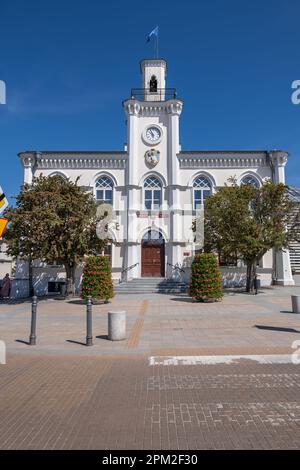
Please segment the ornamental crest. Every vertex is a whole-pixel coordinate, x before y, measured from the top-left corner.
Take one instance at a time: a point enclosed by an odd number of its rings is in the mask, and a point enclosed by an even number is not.
[[[151,167],[152,168],[158,164],[160,157],[160,151],[155,149],[151,149],[145,152],[145,159],[146,165]]]

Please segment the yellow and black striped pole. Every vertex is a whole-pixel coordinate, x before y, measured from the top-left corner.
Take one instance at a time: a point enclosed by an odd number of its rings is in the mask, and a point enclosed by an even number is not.
[[[0,213],[3,212],[8,205],[8,201],[0,185]]]

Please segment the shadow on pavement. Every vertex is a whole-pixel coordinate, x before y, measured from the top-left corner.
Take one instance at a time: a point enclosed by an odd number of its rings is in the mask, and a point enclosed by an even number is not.
[[[300,331],[293,328],[275,327],[271,326],[259,325],[254,325],[255,328],[264,330],[277,331],[293,333],[300,333]]]
[[[108,335],[99,335],[95,337],[98,339],[103,339],[108,340]]]
[[[23,344],[30,345],[29,341],[22,340],[20,339],[16,339],[15,342],[18,342]]]
[[[186,302],[191,303],[195,303],[198,302],[193,299],[194,298],[189,297],[185,297],[180,296],[176,297],[169,299],[173,301]]]
[[[85,346],[86,346],[86,343],[74,340],[66,340],[66,342],[67,342],[80,345]]]
[[[286,311],[288,310],[281,310],[280,313],[285,313],[295,315],[297,315],[297,313],[292,311],[293,310]]]

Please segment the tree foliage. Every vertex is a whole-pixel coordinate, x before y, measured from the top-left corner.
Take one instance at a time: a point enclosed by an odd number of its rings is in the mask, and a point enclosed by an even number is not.
[[[295,238],[296,229],[299,225],[299,216],[293,211],[294,203],[290,201],[286,186],[282,184],[276,184],[268,180],[258,188],[249,184],[238,186],[236,180],[231,179],[228,185],[224,186],[206,200],[205,207],[205,251],[215,250],[226,259],[235,256],[244,261],[247,266],[247,291],[253,291],[257,263],[267,251],[273,248],[277,250],[288,248],[289,242]]]
[[[85,300],[89,295],[94,299],[107,300],[113,297],[113,284],[111,272],[111,267],[109,261],[106,257],[102,256],[89,256],[85,261],[82,284],[81,297]]]
[[[217,259],[216,254],[212,253],[202,253],[197,255],[196,255],[192,263],[191,270],[191,279],[189,292],[190,296],[199,301],[208,301],[219,300],[223,297],[222,286],[222,279],[220,270]]]
[[[5,235],[5,241],[8,246],[7,252],[11,255],[30,262],[37,259],[48,262],[64,265],[67,279],[67,294],[74,293],[74,287],[75,269],[83,259],[85,255],[92,254],[101,250],[108,240],[99,240],[96,236],[97,212],[97,206],[93,196],[78,185],[78,179],[74,182],[56,175],[47,177],[42,175],[33,180],[32,185],[25,184],[16,198],[16,205],[7,209],[5,215],[9,220],[9,225]]]

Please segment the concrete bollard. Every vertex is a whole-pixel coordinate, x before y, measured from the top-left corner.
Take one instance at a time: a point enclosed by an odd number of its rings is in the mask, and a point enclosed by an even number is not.
[[[292,303],[292,307],[293,313],[300,313],[300,295],[292,295],[291,297]]]
[[[126,311],[124,311],[118,310],[120,311],[114,310],[116,311],[112,311],[108,312],[108,339],[112,341],[116,341],[125,340],[126,338]]]

